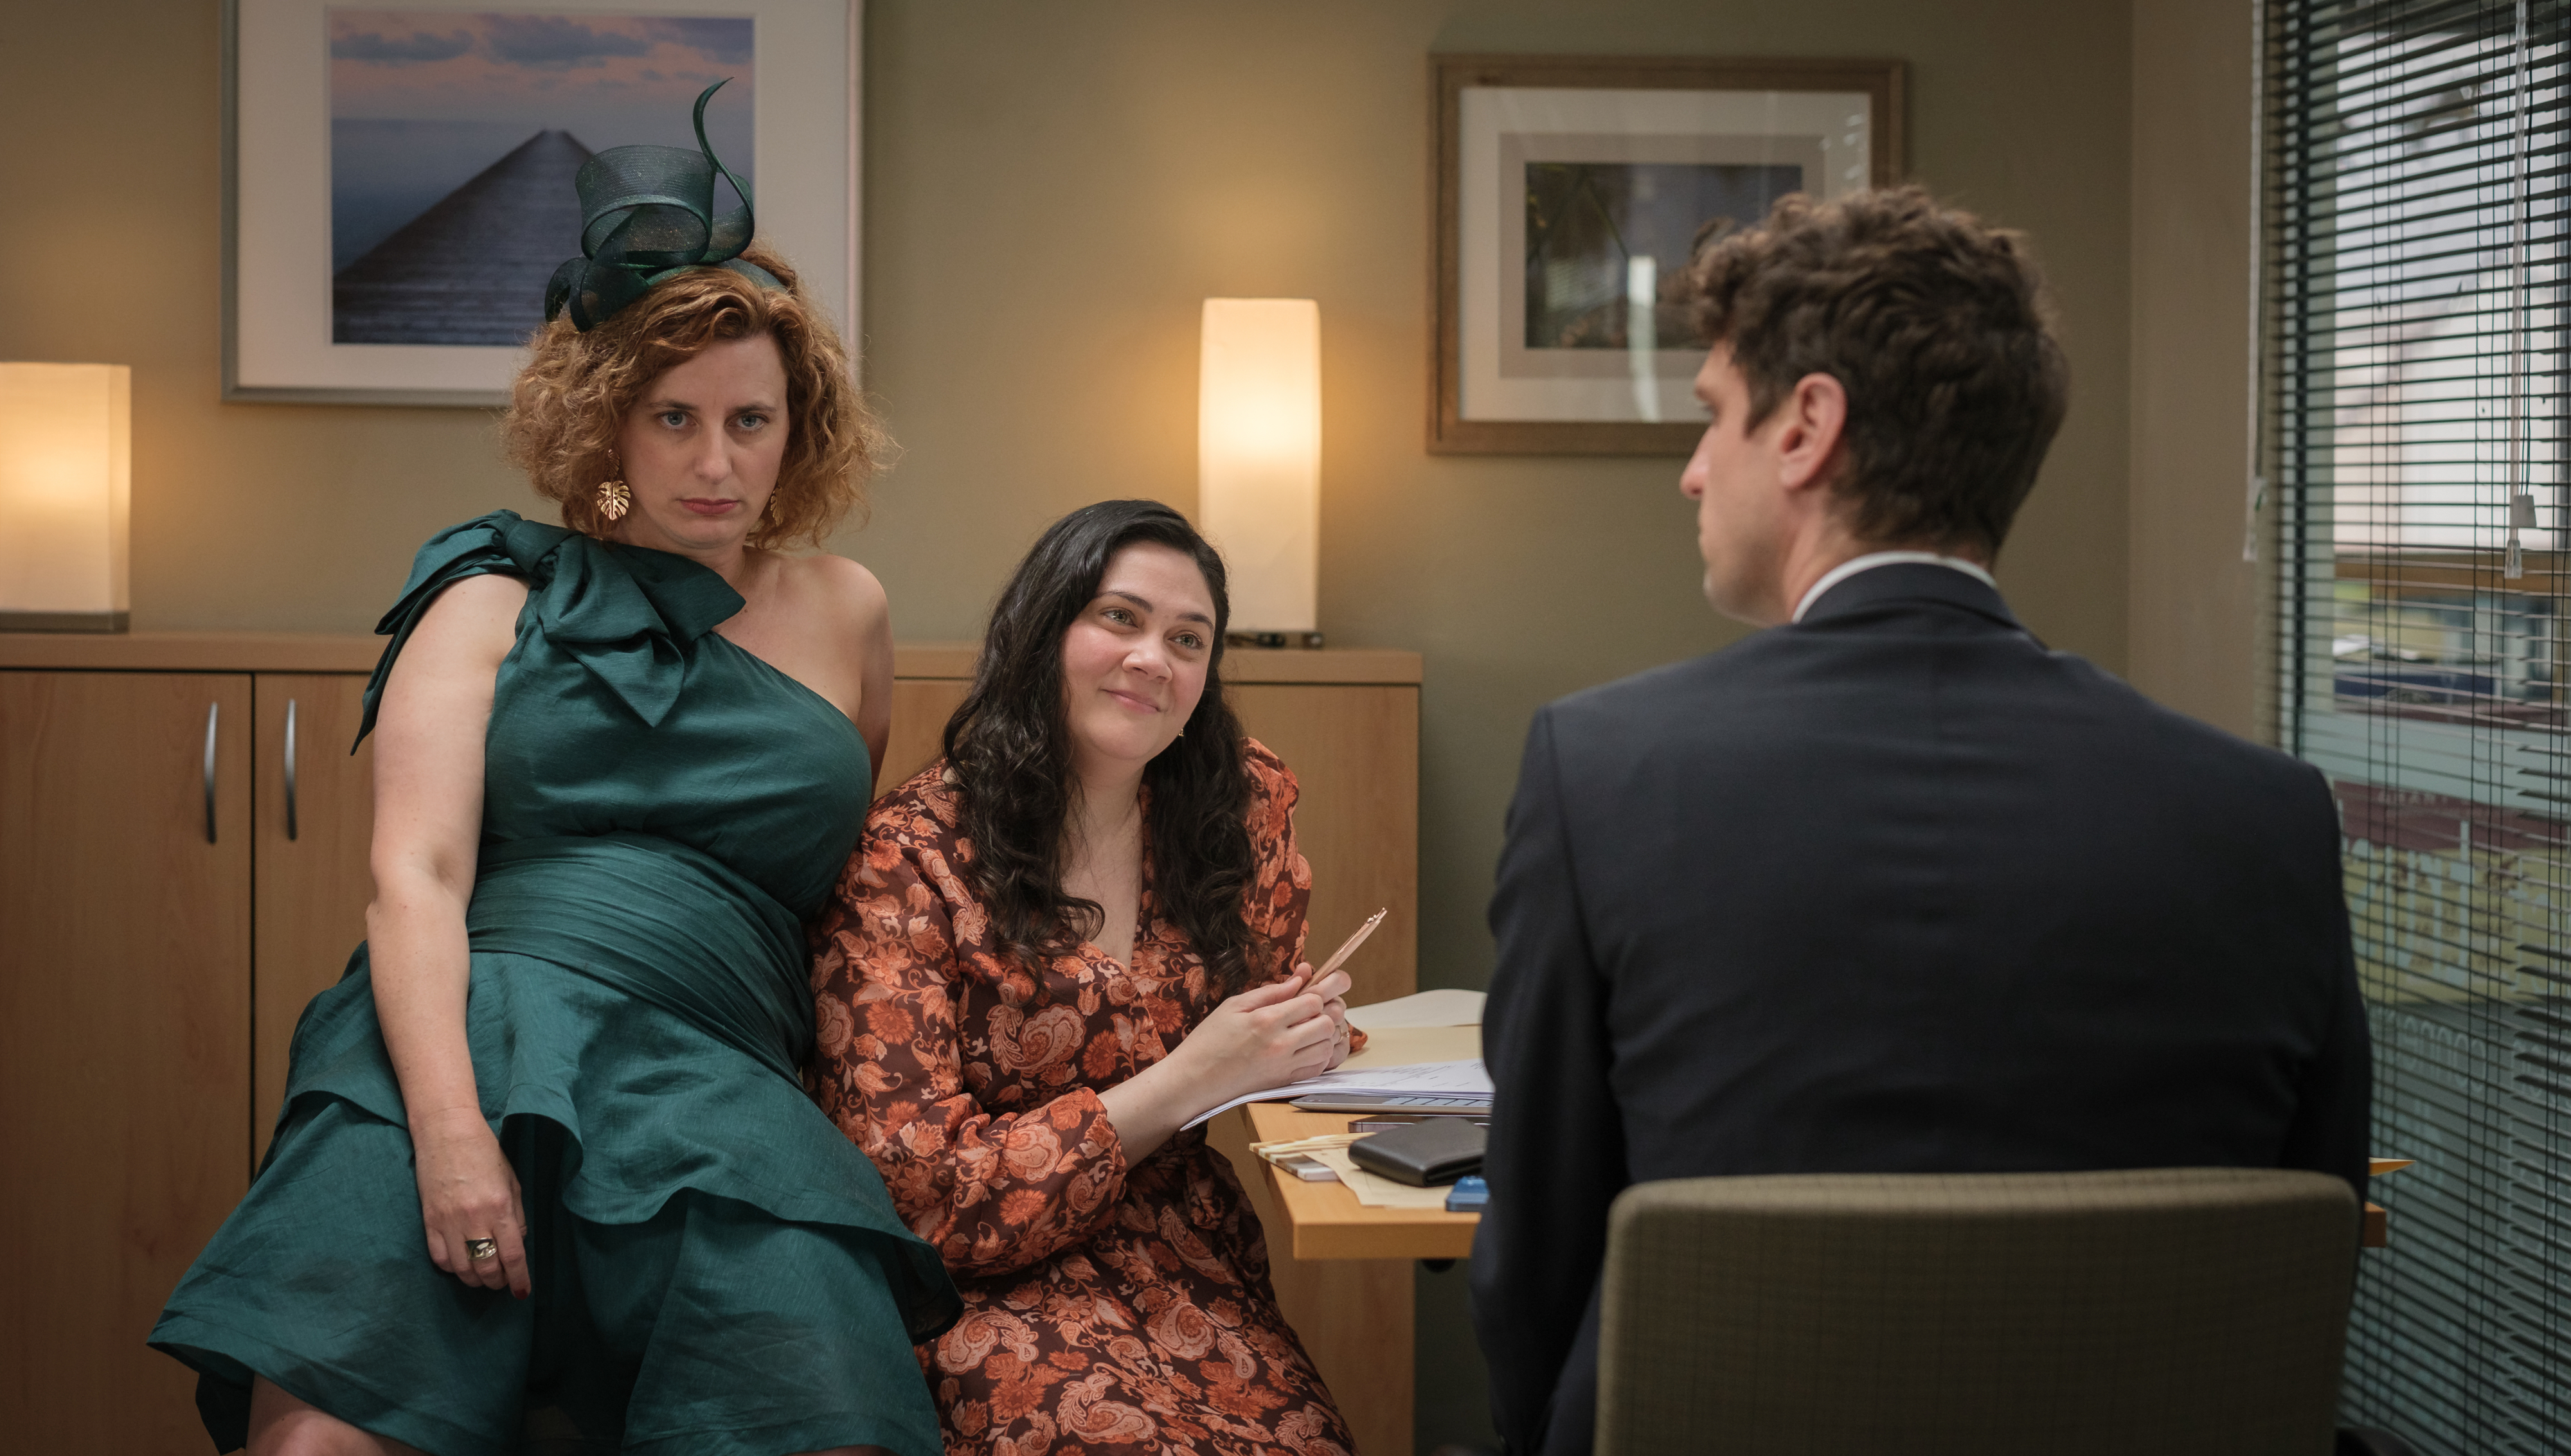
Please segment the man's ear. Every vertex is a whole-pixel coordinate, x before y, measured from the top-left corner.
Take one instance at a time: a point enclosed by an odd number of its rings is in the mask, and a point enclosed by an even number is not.
[[[1819,371],[1802,376],[1777,408],[1781,423],[1776,440],[1782,484],[1791,492],[1828,484],[1837,472],[1848,404],[1843,385],[1833,376]]]

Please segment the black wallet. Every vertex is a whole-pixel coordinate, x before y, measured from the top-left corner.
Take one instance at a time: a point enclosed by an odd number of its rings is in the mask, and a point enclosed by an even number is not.
[[[1486,1128],[1463,1118],[1441,1117],[1369,1135],[1348,1146],[1348,1156],[1359,1168],[1407,1185],[1425,1187],[1451,1184],[1461,1177],[1477,1173],[1483,1162]]]

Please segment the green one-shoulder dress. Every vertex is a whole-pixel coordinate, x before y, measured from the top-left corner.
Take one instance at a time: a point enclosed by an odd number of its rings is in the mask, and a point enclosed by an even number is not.
[[[401,646],[441,589],[484,572],[519,576],[531,592],[497,679],[488,732],[479,873],[467,915],[471,957],[466,1027],[482,1106],[517,1171],[527,1216],[532,1298],[467,1286],[428,1261],[401,1095],[376,1021],[365,947],[297,1024],[285,1102],[271,1148],[248,1194],[171,1297],[151,1342],[201,1371],[199,1403],[219,1450],[243,1445],[254,1374],[343,1420],[439,1456],[495,1456],[530,1449],[772,1456],[852,1444],[937,1456],[938,1422],[913,1348],[953,1321],[960,1303],[937,1254],[899,1222],[874,1168],[810,1102],[798,1080],[815,1037],[801,923],[818,909],[861,829],[871,776],[863,740],[835,707],[711,629],[744,606],[720,576],[680,556],[612,545],[500,511],[446,531],[422,548],[401,599],[377,628],[393,637],[368,689],[363,738]]]

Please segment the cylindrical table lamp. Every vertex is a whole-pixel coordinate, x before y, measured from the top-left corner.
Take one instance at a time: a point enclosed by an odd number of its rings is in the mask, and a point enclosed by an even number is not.
[[[0,362],[0,631],[125,632],[129,623],[130,368],[122,365]]]
[[[1224,554],[1230,574],[1231,630],[1263,645],[1317,645],[1317,550],[1320,406],[1317,303],[1309,299],[1209,298],[1204,301],[1201,365],[1199,525]]]

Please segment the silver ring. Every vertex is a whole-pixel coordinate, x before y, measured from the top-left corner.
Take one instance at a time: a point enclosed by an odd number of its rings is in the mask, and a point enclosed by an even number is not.
[[[488,1238],[466,1239],[465,1248],[470,1260],[476,1262],[488,1260],[498,1256],[498,1246],[495,1239]]]

